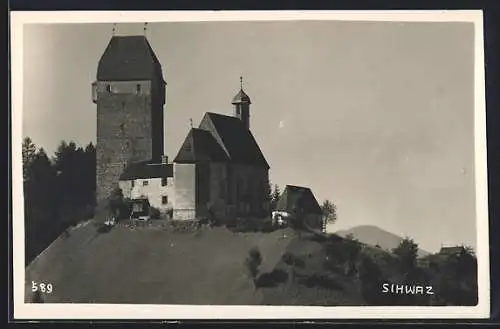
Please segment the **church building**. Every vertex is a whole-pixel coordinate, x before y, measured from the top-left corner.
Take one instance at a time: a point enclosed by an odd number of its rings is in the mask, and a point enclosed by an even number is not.
[[[250,129],[250,98],[244,91],[240,77],[240,89],[232,100],[232,115],[208,112],[204,114],[197,128],[191,127],[175,157],[170,161],[164,153],[164,133],[163,129],[166,83],[163,78],[161,65],[145,36],[113,36],[99,62],[96,81],[92,85],[93,102],[97,104],[97,201],[105,200],[114,188],[120,187],[127,198],[147,198],[150,204],[164,212],[170,212],[175,220],[187,220],[213,215],[219,218],[233,218],[237,216],[257,216],[266,215],[268,209],[269,165]]]

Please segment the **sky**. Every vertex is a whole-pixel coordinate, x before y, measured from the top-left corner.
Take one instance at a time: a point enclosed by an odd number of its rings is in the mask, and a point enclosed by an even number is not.
[[[232,112],[231,99],[238,92],[241,75],[245,92],[251,97],[251,129],[271,167],[270,180],[282,188],[287,184],[309,186],[318,200],[330,199],[337,205],[338,221],[327,229],[334,231],[361,225],[374,225],[398,235],[412,237],[425,251],[437,251],[441,245],[464,244],[476,247],[476,229],[474,195],[474,28],[473,23],[317,21],[287,21],[283,22],[187,22],[149,23],[146,34],[163,67],[163,73],[168,85],[165,109],[165,153],[173,160],[190,127],[190,118],[196,126],[207,111],[228,114]],[[24,27],[23,100],[23,136],[30,136],[35,144],[52,154],[62,139],[84,146],[96,140],[96,107],[91,98],[91,84],[96,78],[97,64],[112,34],[112,24],[74,24],[28,25]],[[120,24],[116,25],[116,35],[143,34],[143,24]]]

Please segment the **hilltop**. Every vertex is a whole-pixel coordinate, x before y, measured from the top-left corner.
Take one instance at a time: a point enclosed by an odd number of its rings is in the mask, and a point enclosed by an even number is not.
[[[334,233],[340,236],[345,237],[352,234],[352,237],[362,243],[373,246],[378,246],[382,249],[390,252],[391,251],[398,246],[403,239],[404,238],[395,234],[384,230],[376,226],[370,225],[362,225],[351,228],[347,230],[341,230]],[[418,254],[419,257],[423,257],[427,256],[431,253],[422,249],[419,249]]]

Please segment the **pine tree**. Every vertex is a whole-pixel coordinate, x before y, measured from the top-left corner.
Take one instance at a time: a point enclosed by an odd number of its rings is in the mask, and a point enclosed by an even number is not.
[[[29,171],[28,169],[30,165],[33,161],[35,157],[36,153],[37,150],[35,145],[32,141],[30,137],[26,137],[23,141],[22,146],[22,151],[23,173],[23,181],[27,181],[29,178]]]

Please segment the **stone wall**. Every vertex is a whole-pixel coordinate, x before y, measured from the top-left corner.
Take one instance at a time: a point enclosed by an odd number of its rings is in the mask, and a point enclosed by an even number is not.
[[[159,92],[155,92],[159,87],[152,88],[150,81],[111,82],[107,81],[97,81],[92,86],[94,100],[97,104],[96,182],[97,186],[97,201],[107,198],[112,190],[118,186],[118,179],[126,165],[132,161],[139,161],[160,158],[163,151],[163,124],[153,123],[163,119],[163,106]]]
[[[228,203],[235,206],[239,215],[246,216],[254,214],[263,213],[266,206],[264,202],[267,193],[268,179],[268,173],[267,169],[253,166],[237,164],[231,164],[229,169],[228,190]]]
[[[228,194],[227,165],[224,163],[210,163],[211,170],[210,181],[210,202],[213,207],[214,211],[214,215],[219,219],[224,219],[228,216],[227,203]]]

